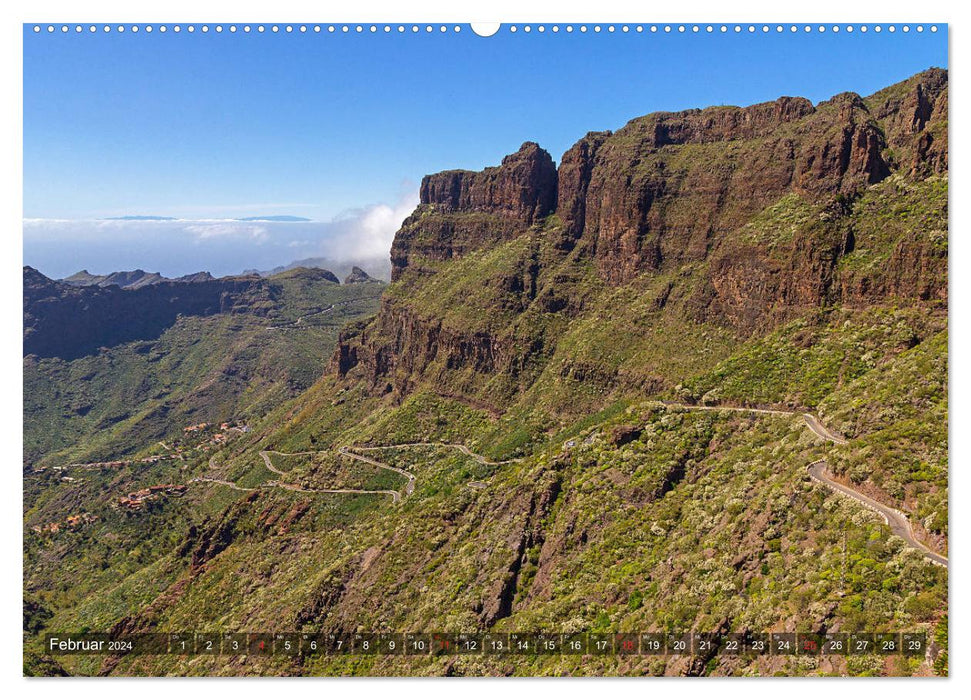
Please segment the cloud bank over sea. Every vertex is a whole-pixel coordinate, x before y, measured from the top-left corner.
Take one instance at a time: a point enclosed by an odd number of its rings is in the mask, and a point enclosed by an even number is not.
[[[83,269],[96,274],[139,268],[173,277],[205,270],[216,276],[236,274],[248,269],[267,270],[305,258],[321,257],[340,262],[364,263],[370,266],[369,273],[385,277],[389,268],[388,257],[394,234],[418,203],[418,192],[410,192],[392,204],[380,203],[346,211],[328,221],[246,221],[235,219],[108,219],[86,220],[36,218],[23,220],[24,264],[33,266],[49,277],[61,278]]]

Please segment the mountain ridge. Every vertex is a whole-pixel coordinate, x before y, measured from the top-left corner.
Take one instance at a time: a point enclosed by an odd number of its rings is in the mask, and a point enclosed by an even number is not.
[[[134,270],[126,271],[117,271],[102,275],[92,274],[85,269],[59,280],[63,283],[78,287],[89,286],[105,287],[114,285],[126,289],[134,289],[164,282],[195,282],[212,281],[216,279],[207,271],[192,273],[175,278],[167,278],[156,272],[147,272],[139,268]]]
[[[657,298],[658,308],[680,307],[678,315],[692,322],[711,323],[744,337],[830,305],[865,305],[892,296],[908,303],[947,305],[946,251],[929,240],[903,236],[869,257],[883,256],[883,266],[850,264],[870,242],[859,239],[854,211],[880,183],[897,183],[892,177],[933,178],[946,169],[947,72],[933,68],[865,99],[847,92],[813,107],[807,100],[787,98],[746,108],[716,108],[650,115],[633,120],[616,132],[590,133],[565,153],[557,170],[548,153],[529,141],[500,165],[480,172],[446,171],[423,178],[420,204],[404,223],[392,242],[392,287],[371,327],[350,331],[335,354],[334,365],[343,376],[360,363],[373,386],[439,360],[454,368],[469,367],[473,376],[525,366],[553,351],[556,341],[539,328],[521,335],[526,316],[546,317],[566,307],[573,316],[591,303],[591,283],[605,290],[665,279]],[[444,270],[504,247],[514,256],[499,283],[508,286],[489,301],[513,312],[504,328],[468,332],[454,323],[443,326],[407,301],[425,280],[444,285]],[[756,217],[778,228],[784,215],[800,219],[769,241],[753,240]],[[412,357],[412,348],[432,348],[429,354]],[[408,381],[401,376],[396,390],[406,393]],[[419,337],[436,336],[441,344]]]

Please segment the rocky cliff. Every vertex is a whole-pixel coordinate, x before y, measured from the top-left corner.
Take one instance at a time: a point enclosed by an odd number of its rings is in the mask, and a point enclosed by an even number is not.
[[[439,382],[461,383],[475,375],[517,372],[555,351],[546,319],[551,313],[576,318],[600,295],[627,286],[661,285],[657,307],[671,306],[683,320],[721,325],[741,337],[827,306],[879,304],[891,299],[905,304],[946,303],[947,72],[933,68],[867,98],[847,92],[814,106],[807,99],[787,97],[748,107],[716,107],[650,115],[633,120],[617,131],[588,133],[562,156],[559,169],[536,143],[526,143],[500,165],[480,172],[448,171],[423,178],[420,204],[397,233],[392,247],[393,287],[372,325],[347,332],[334,360],[343,375],[360,364],[374,387],[402,389],[431,370]],[[478,316],[467,314],[459,322],[427,290],[465,284],[464,299],[484,297]],[[896,197],[924,206],[943,181],[943,197],[917,222],[892,217]],[[469,272],[481,256],[518,255],[496,278],[474,279]],[[589,269],[597,282],[576,286]],[[491,275],[498,265],[483,265],[478,272]]]
[[[501,165],[478,172],[453,170],[423,177],[420,189],[420,204],[395,237],[391,250],[392,281],[399,279],[404,268],[421,269],[422,263],[447,260],[519,235],[536,221],[551,214],[556,209],[557,187],[557,171],[550,155],[535,143],[527,142],[515,153],[504,158]]]

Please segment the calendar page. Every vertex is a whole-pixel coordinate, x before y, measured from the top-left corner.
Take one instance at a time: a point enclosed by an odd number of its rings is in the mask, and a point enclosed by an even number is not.
[[[948,25],[944,23],[781,23],[104,22],[23,24],[23,670],[28,676],[645,676],[948,676]]]

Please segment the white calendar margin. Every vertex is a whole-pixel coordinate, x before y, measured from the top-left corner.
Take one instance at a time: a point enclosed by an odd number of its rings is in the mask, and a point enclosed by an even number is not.
[[[3,445],[22,444],[22,288],[22,23],[27,22],[282,22],[535,22],[664,23],[717,22],[848,23],[933,22],[950,25],[951,120],[966,113],[968,104],[960,67],[960,40],[971,31],[956,3],[886,0],[878,3],[817,0],[798,6],[763,0],[733,4],[711,0],[664,4],[611,0],[582,3],[519,0],[394,2],[382,0],[341,3],[275,0],[271,3],[185,0],[139,4],[116,0],[56,0],[3,8],[3,92],[7,108],[3,110],[4,162],[0,284],[3,329],[0,419]],[[952,593],[967,580],[966,543],[968,518],[960,508],[951,508],[950,679],[473,679],[33,679],[21,678],[22,594],[21,562],[22,490],[20,469],[7,463],[2,491],[4,524],[2,598],[3,638],[11,646],[2,656],[4,686],[14,691],[13,697],[44,698],[170,700],[174,696],[265,700],[282,692],[298,697],[367,699],[371,698],[491,700],[524,697],[588,700],[604,693],[616,698],[676,695],[678,700],[786,696],[786,700],[818,700],[819,696],[875,695],[882,700],[969,696],[967,643],[954,632],[969,628],[967,605]],[[957,274],[971,266],[970,244],[962,235],[971,225],[971,218],[960,206],[971,194],[953,174],[954,164],[971,160],[960,130],[952,128],[949,141],[951,151],[950,328],[951,347],[949,425],[951,503],[968,500],[971,463],[971,367],[971,294],[970,278]]]

